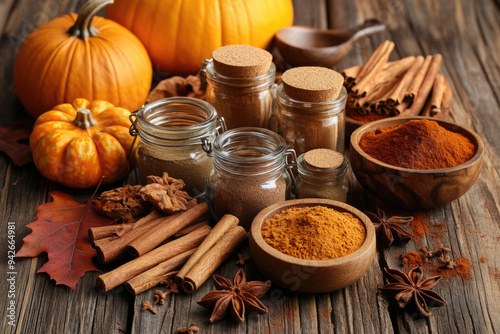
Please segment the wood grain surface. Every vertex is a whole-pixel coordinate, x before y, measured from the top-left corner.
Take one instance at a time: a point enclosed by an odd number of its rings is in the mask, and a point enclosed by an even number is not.
[[[76,291],[54,284],[46,274],[35,274],[46,261],[46,256],[16,259],[15,326],[9,326],[7,316],[7,223],[16,223],[16,250],[20,249],[23,238],[31,231],[25,226],[33,220],[36,207],[50,200],[48,192],[55,189],[67,192],[79,200],[86,200],[93,192],[73,190],[45,180],[32,164],[21,168],[14,166],[6,155],[0,153],[0,280],[1,333],[176,333],[178,327],[194,323],[200,327],[200,333],[500,333],[500,113],[500,2],[496,0],[295,0],[295,24],[323,28],[353,28],[369,18],[376,18],[388,25],[388,31],[362,41],[334,68],[338,70],[365,62],[377,46],[387,38],[397,43],[390,60],[412,55],[441,53],[443,57],[442,73],[450,82],[453,92],[452,116],[455,121],[471,128],[483,138],[485,146],[484,163],[478,182],[462,197],[443,207],[426,212],[429,222],[444,223],[441,239],[427,237],[377,253],[367,273],[355,284],[334,293],[308,294],[286,291],[275,286],[261,299],[270,310],[268,315],[249,315],[246,323],[237,323],[230,319],[214,324],[208,322],[209,312],[195,303],[214,287],[209,281],[194,294],[169,296],[164,306],[159,306],[157,315],[140,311],[143,301],[154,298],[151,290],[133,298],[121,286],[106,294],[96,290],[97,272],[88,272],[78,284]],[[381,267],[400,268],[399,255],[426,245],[434,249],[441,243],[451,247],[451,257],[467,257],[473,265],[472,278],[450,277],[435,288],[448,302],[447,306],[433,309],[430,318],[421,318],[402,312],[376,290],[384,283]],[[84,0],[0,0],[0,126],[6,126],[27,115],[15,94],[12,82],[12,68],[15,55],[22,41],[33,29],[62,14],[74,11],[81,6]],[[380,203],[360,187],[351,175],[353,189],[351,203],[361,210],[375,210]],[[234,256],[215,272],[231,279],[238,270]],[[245,270],[249,280],[265,279],[250,261]],[[124,182],[135,183],[138,177],[132,173]],[[410,212],[391,210],[391,214],[405,215]],[[249,253],[246,245],[241,249],[244,256]],[[103,271],[109,271],[113,266],[101,266]]]

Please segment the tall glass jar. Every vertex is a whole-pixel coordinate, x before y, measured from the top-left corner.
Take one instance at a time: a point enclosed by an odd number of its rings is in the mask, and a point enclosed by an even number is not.
[[[295,100],[285,94],[283,87],[283,83],[281,83],[276,90],[276,100],[275,111],[270,123],[270,128],[280,134],[285,140],[287,144],[294,148],[297,154],[299,155],[313,149],[320,148],[332,149],[342,153],[344,149],[345,113],[345,109],[347,93],[343,87],[337,100],[322,102],[306,102]]]
[[[269,124],[269,119],[272,112],[273,99],[271,93],[271,87],[274,83],[275,79],[276,67],[272,62],[268,72],[261,76],[250,78],[235,78],[224,76],[216,72],[214,68],[213,59],[205,60],[201,73],[202,82],[206,80],[206,100],[215,107],[220,117],[224,117],[228,129],[232,129],[242,127],[259,127],[268,128]]]
[[[223,119],[219,119],[213,106],[202,100],[186,97],[175,97],[162,99],[148,104],[131,115],[132,125],[131,134],[138,135],[139,142],[135,154],[141,182],[146,183],[147,176],[152,175],[161,176],[165,171],[174,178],[181,179],[185,182],[187,192],[194,196],[203,192],[206,178],[212,168],[212,151],[211,146],[219,132],[223,132],[225,127]]]
[[[227,131],[216,138],[214,145],[214,168],[207,180],[206,193],[210,203],[212,213],[216,218],[220,218],[225,214],[231,214],[239,218],[240,224],[248,230],[255,216],[263,209],[277,202],[283,201],[290,197],[291,181],[288,170],[293,163],[295,153],[291,150],[286,150],[286,146],[282,137],[272,131],[261,128],[240,128]]]
[[[296,194],[297,198],[323,198],[346,202],[349,189],[349,182],[346,176],[349,164],[346,156],[343,156],[343,159],[340,165],[334,168],[323,168],[311,165],[304,158],[305,154],[301,154],[297,160],[297,164],[298,174],[296,178]]]

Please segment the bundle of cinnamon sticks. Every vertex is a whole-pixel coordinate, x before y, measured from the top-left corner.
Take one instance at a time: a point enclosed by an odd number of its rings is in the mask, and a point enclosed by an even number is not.
[[[347,106],[361,115],[375,114],[393,116],[411,116],[422,115],[445,119],[448,115],[452,99],[452,92],[448,81],[438,72],[443,58],[440,54],[430,55],[426,57],[419,56],[415,57],[411,56],[392,62],[388,61],[390,54],[394,48],[394,42],[384,41],[375,51],[366,64],[345,69],[342,73],[344,77],[344,85],[348,91]]]
[[[134,223],[115,225],[89,229],[89,237],[94,242],[100,261],[106,263],[113,261],[124,255],[131,255],[134,259],[107,273],[100,275],[97,280],[98,287],[104,291],[108,291],[124,283],[129,292],[136,295],[176,275],[178,270],[194,255],[188,278],[197,287],[204,283],[220,264],[224,261],[235,251],[237,246],[246,238],[246,231],[238,225],[239,221],[235,216],[226,215],[212,230],[206,221],[200,221],[209,209],[206,203],[201,203],[190,207],[185,211],[166,216],[156,211],[151,212],[146,216]]]

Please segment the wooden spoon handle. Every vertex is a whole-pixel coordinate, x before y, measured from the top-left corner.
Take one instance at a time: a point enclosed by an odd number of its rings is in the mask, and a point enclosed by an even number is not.
[[[354,29],[355,33],[352,37],[350,41],[355,42],[361,39],[374,34],[377,33],[384,31],[386,28],[385,24],[382,23],[375,19],[368,19],[362,24]]]

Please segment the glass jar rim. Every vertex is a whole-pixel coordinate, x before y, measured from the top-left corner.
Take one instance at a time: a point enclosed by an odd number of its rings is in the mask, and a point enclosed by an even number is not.
[[[276,67],[274,63],[271,63],[269,70],[264,74],[260,76],[249,78],[237,78],[225,76],[216,72],[212,58],[206,61],[204,69],[207,74],[207,79],[216,83],[227,86],[246,88],[259,88],[273,84],[275,80],[276,71]]]
[[[296,100],[288,96],[285,92],[283,86],[282,82],[277,86],[276,93],[276,98],[279,103],[299,109],[303,111],[308,112],[329,113],[333,109],[338,109],[338,112],[341,112],[345,107],[347,96],[347,92],[344,86],[342,88],[339,95],[335,100],[320,102],[308,102]]]
[[[207,102],[202,100],[189,97],[169,97],[146,104],[136,114],[139,129],[138,133],[141,138],[151,142],[160,141],[166,139],[170,141],[197,141],[202,138],[207,136],[207,133],[215,130],[218,118],[215,108]],[[197,116],[194,112],[191,116],[188,111],[184,110],[181,114],[174,114],[179,112],[179,106],[186,106],[194,108],[200,112]],[[191,122],[193,124],[185,125],[170,125],[172,126],[157,125],[163,121]],[[167,109],[159,110],[154,110],[163,107]],[[168,117],[169,112],[174,115]],[[141,132],[146,132],[146,136]]]
[[[214,150],[214,167],[236,175],[261,175],[283,170],[286,163],[285,159],[286,147],[285,140],[278,134],[270,130],[264,128],[250,127],[243,127],[229,130],[220,135],[216,138],[213,146]],[[241,152],[245,149],[255,149],[255,147],[238,146],[230,147],[238,143],[239,138],[243,140],[249,138],[269,144],[268,151],[259,156],[253,155],[243,155],[235,154],[235,152]]]

